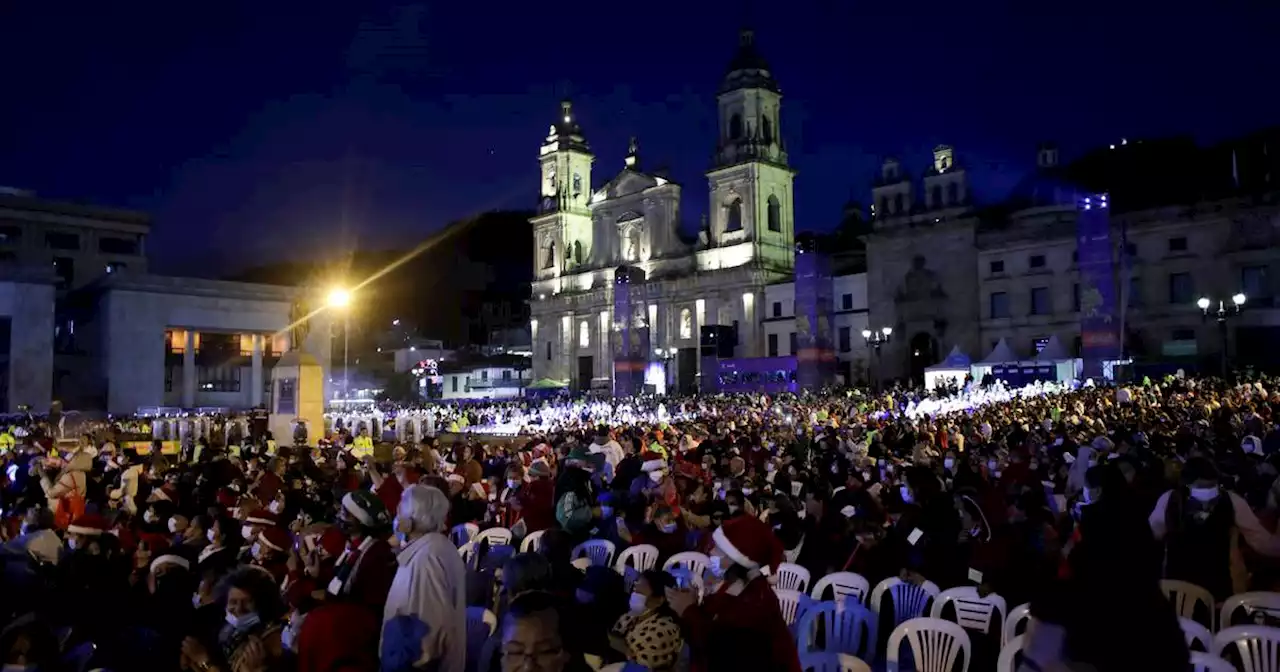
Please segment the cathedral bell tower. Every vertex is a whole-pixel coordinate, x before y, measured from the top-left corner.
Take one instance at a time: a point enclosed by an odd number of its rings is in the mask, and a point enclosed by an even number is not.
[[[566,100],[561,103],[560,112],[539,150],[540,182],[537,214],[531,219],[535,241],[534,271],[536,280],[550,280],[585,269],[590,265],[593,241],[591,216],[588,207],[591,196],[591,168],[594,158],[573,113],[571,101]]]
[[[712,169],[707,173],[711,198],[710,209],[709,244],[713,247],[750,246],[749,250],[726,253],[719,266],[724,267],[755,261],[781,269],[794,268],[793,170],[789,166],[779,120],[781,92],[763,56],[757,51],[752,30],[742,30],[738,47],[717,94],[719,131]]]

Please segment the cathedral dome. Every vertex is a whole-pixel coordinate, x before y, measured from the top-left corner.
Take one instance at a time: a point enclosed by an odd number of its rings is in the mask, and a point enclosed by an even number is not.
[[[742,89],[757,88],[780,92],[777,82],[772,76],[767,62],[755,47],[753,31],[745,29],[741,31],[738,49],[730,63],[720,88],[719,93]]]

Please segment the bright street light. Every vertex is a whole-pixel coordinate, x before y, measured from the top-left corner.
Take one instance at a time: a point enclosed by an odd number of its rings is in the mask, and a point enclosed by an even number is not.
[[[869,329],[864,329],[861,333],[864,338],[864,339],[868,339],[871,337],[872,333]]]
[[[337,308],[343,308],[350,304],[351,296],[351,291],[341,288],[334,288],[329,293],[327,299],[327,303],[330,307]]]
[[[1235,293],[1232,298],[1233,303],[1237,306],[1243,305],[1246,301],[1246,295],[1242,293]]]
[[[886,326],[882,328],[882,332],[884,335],[886,337],[890,336],[893,330],[890,326]]]
[[[1207,310],[1211,303],[1209,298],[1205,297],[1201,297],[1197,302],[1197,306],[1202,310]]]

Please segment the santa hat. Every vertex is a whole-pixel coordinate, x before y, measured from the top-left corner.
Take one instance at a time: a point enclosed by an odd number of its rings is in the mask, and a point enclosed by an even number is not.
[[[67,529],[68,533],[86,536],[100,536],[108,531],[109,526],[105,518],[98,514],[94,513],[85,513],[74,520]]]
[[[340,530],[335,527],[329,527],[319,537],[318,544],[329,556],[334,557],[341,555],[346,545],[346,539]]]
[[[258,541],[267,548],[277,552],[283,552],[291,546],[292,542],[292,538],[288,531],[278,527],[271,527],[264,530],[258,537]]]
[[[475,496],[481,499],[487,499],[488,495],[489,485],[487,481],[485,482],[477,482],[472,484],[471,491]]]
[[[645,473],[663,469],[667,464],[660,454],[654,451],[647,451],[642,454],[642,469]]]
[[[460,474],[453,473],[455,474],[449,474],[446,478],[447,481],[451,483],[465,483],[465,478]]]
[[[715,547],[736,564],[743,566],[752,574],[758,573],[767,575],[776,569],[778,565],[783,559],[783,546],[773,533],[769,526],[753,516],[739,516],[728,520],[715,530],[713,537]]]
[[[342,499],[342,508],[353,517],[362,525],[369,528],[381,528],[390,526],[391,518],[385,505],[372,493],[362,490],[348,492]]]
[[[180,567],[185,570],[189,570],[191,564],[189,560],[178,555],[174,554],[165,554],[157,557],[153,560],[150,566],[150,570],[153,574],[159,567],[168,565]]]
[[[259,509],[248,515],[245,521],[247,524],[264,526],[269,527],[275,527],[278,523],[278,516],[266,509]]]

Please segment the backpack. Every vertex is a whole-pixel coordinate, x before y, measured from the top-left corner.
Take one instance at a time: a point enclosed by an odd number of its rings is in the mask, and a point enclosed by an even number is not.
[[[556,520],[563,529],[572,534],[584,532],[589,528],[593,518],[593,513],[588,503],[573,492],[569,492],[562,496],[556,507]]]

